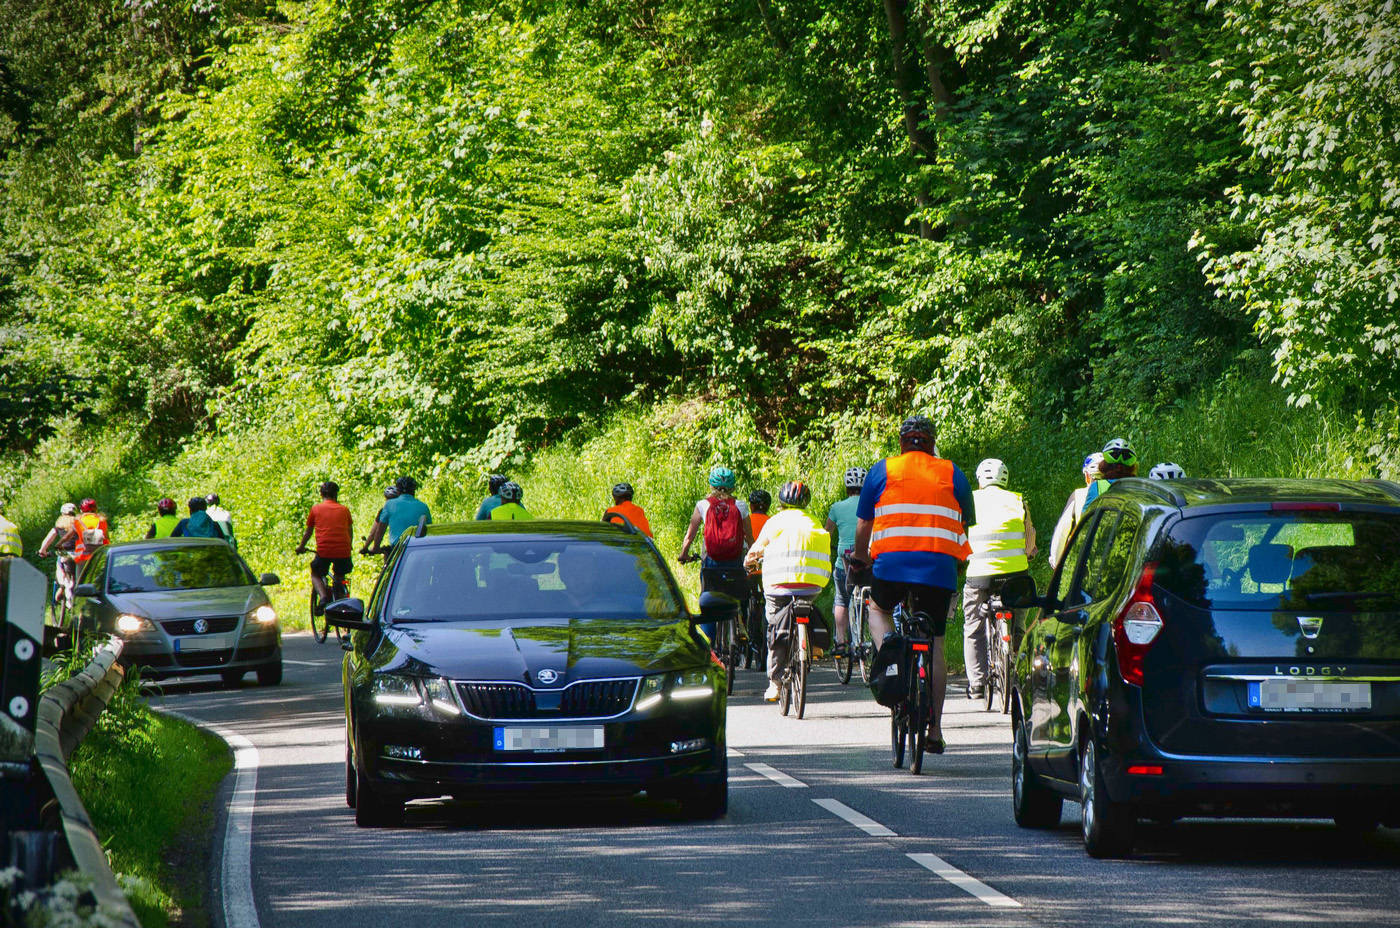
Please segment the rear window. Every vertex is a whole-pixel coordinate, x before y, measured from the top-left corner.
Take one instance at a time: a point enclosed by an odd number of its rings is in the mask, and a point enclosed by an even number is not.
[[[1302,512],[1298,513],[1257,513],[1189,518],[1176,523],[1153,555],[1159,564],[1156,580],[1179,597],[1202,607],[1220,609],[1350,611],[1394,610],[1400,607],[1400,517],[1363,513]]]
[[[403,552],[395,571],[384,614],[393,623],[437,621],[495,621],[549,617],[574,618],[601,618],[648,621],[674,621],[683,609],[669,578],[650,547],[630,541],[584,541],[560,538],[521,540],[505,539],[458,544],[411,546]]]

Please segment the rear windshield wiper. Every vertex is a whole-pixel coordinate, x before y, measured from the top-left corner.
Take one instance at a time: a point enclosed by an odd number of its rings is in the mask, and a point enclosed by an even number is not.
[[[1321,600],[1350,599],[1400,599],[1400,592],[1365,591],[1349,592],[1335,591],[1337,592],[1326,592],[1304,593],[1304,598],[1309,601]]]

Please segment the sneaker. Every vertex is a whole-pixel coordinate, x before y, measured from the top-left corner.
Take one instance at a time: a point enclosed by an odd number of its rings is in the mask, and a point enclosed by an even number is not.
[[[764,700],[770,702],[776,702],[779,696],[779,688],[776,682],[771,681],[764,693]]]
[[[985,695],[985,688],[981,686],[974,687],[970,686],[967,689],[967,697],[972,700],[984,699]]]
[[[849,656],[850,650],[848,643],[844,642],[839,642],[834,645],[831,653],[834,658],[841,658]]]

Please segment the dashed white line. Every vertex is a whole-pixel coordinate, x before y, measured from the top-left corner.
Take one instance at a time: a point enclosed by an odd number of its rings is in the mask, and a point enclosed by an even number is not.
[[[327,662],[316,661],[293,660],[284,658],[282,663],[285,664],[300,666],[317,667],[327,666]]]
[[[741,757],[745,756],[743,753],[732,748],[727,748],[727,756],[732,757]]]
[[[926,853],[908,853],[909,858],[950,883],[956,886],[990,906],[1002,908],[1021,907],[1021,903],[988,886],[949,864],[937,855]]]
[[[813,799],[814,803],[827,810],[870,835],[874,837],[898,837],[895,832],[883,825],[842,803],[835,799]]]
[[[807,788],[806,784],[764,763],[746,763],[745,766],[751,770],[787,788]]]

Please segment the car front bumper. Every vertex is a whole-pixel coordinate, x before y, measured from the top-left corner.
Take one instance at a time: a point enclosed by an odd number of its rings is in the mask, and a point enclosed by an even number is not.
[[[211,673],[238,670],[248,671],[279,662],[281,658],[280,636],[274,631],[269,634],[242,637],[231,648],[197,651],[176,651],[167,641],[128,639],[123,650],[122,659],[125,664],[139,666],[144,677],[154,678]]]

